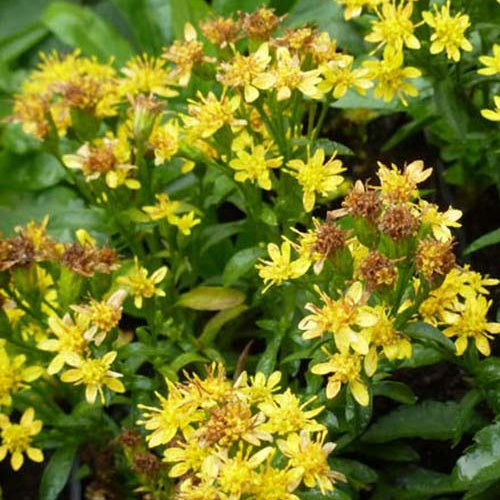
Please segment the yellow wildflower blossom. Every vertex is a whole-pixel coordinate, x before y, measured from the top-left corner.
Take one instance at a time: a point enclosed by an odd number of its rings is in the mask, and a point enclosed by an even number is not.
[[[454,16],[450,16],[450,0],[448,0],[439,10],[437,5],[434,3],[434,12],[426,11],[422,12],[423,20],[435,30],[431,37],[431,42],[430,50],[431,54],[436,54],[445,51],[448,58],[456,62],[460,60],[460,49],[467,51],[472,51],[472,46],[465,36],[464,33],[470,25],[469,16],[465,14],[458,13]]]
[[[369,348],[367,339],[356,330],[371,327],[377,322],[378,318],[370,306],[365,306],[366,295],[360,282],[354,282],[341,298],[335,301],[316,286],[316,291],[320,296],[324,304],[322,308],[309,302],[305,307],[311,314],[303,318],[299,323],[298,328],[304,331],[303,338],[307,340],[322,337],[328,332],[333,335],[338,350],[345,353],[351,347],[361,354],[366,354]]]
[[[12,455],[10,461],[12,469],[16,471],[20,469],[24,462],[24,458],[23,454],[26,454],[30,460],[37,462],[42,462],[44,458],[42,451],[39,449],[31,446],[32,437],[40,433],[42,426],[42,421],[34,419],[35,413],[32,407],[26,409],[20,419],[19,423],[12,423],[7,415],[0,413],[1,444],[0,447],[0,461],[4,460],[8,452]]]
[[[255,476],[252,492],[253,492],[252,498],[255,500],[300,500],[300,497],[293,493],[298,487],[301,481],[301,475],[299,470],[288,470],[275,468],[271,466],[268,459],[266,467]]]
[[[340,173],[345,171],[340,160],[334,158],[338,152],[334,151],[330,159],[325,164],[325,151],[319,147],[311,158],[309,149],[307,150],[307,162],[298,159],[290,160],[287,164],[290,175],[296,178],[303,191],[303,204],[306,212],[312,211],[315,205],[317,193],[323,196],[327,196],[337,190],[344,180]]]
[[[150,146],[153,148],[155,158],[153,163],[157,166],[161,165],[170,160],[177,152],[179,148],[179,127],[178,122],[174,120],[171,120],[163,124],[154,126],[148,141]]]
[[[88,349],[88,342],[87,338],[92,338],[97,330],[97,326],[91,326],[89,318],[84,315],[76,314],[74,319],[67,313],[62,319],[54,315],[49,317],[48,324],[51,331],[57,338],[50,338],[43,340],[38,344],[38,348],[46,351],[59,353],[53,359],[47,368],[47,372],[52,375],[60,371],[63,367],[74,354],[83,355]]]
[[[280,389],[279,383],[281,379],[281,372],[277,371],[273,372],[266,380],[266,376],[262,372],[258,372],[255,376],[249,378],[247,372],[243,371],[238,378],[234,385],[239,394],[248,399],[249,404],[257,404],[266,401],[271,401],[273,397],[273,393]]]
[[[394,325],[394,318],[389,316],[388,311],[382,306],[377,306],[373,309],[378,318],[377,322],[374,325],[363,332],[369,338],[370,346],[370,350],[364,359],[364,368],[367,375],[371,376],[376,372],[379,354],[376,349],[379,348],[388,360],[392,361],[412,357],[412,346],[410,341],[405,337],[396,331]]]
[[[422,224],[429,226],[433,235],[436,240],[443,242],[450,240],[452,236],[449,228],[452,227],[454,228],[461,227],[461,223],[457,222],[461,217],[462,213],[460,210],[449,207],[445,212],[440,212],[436,204],[429,203],[424,200],[420,200],[418,207],[420,214]]]
[[[138,181],[127,177],[131,172],[137,169],[137,167],[129,163],[131,159],[131,152],[129,144],[121,137],[116,138],[111,135],[103,139],[97,139],[92,147],[87,142],[79,148],[76,154],[68,154],[63,156],[63,162],[68,168],[81,171],[87,182],[93,181],[99,179],[101,175],[105,177],[105,181],[107,186],[114,189],[123,184],[130,189],[139,189],[140,185]]]
[[[351,56],[343,56],[342,60],[335,60],[322,64],[319,68],[324,80],[318,84],[318,89],[325,94],[333,89],[332,94],[335,99],[343,97],[350,88],[354,88],[359,94],[364,95],[367,93],[367,89],[371,88],[373,84],[367,77],[369,71],[365,68],[361,68],[353,69],[352,66],[355,59]]]
[[[163,219],[167,220],[169,224],[174,225],[185,235],[191,234],[191,229],[202,221],[195,217],[195,213],[192,211],[179,216],[178,214],[186,211],[181,202],[174,200],[170,200],[169,196],[165,193],[155,194],[158,203],[157,205],[145,206],[142,208],[149,216],[154,221]]]
[[[62,374],[60,378],[64,382],[76,385],[85,384],[85,394],[87,402],[94,404],[98,393],[102,404],[104,404],[105,400],[103,390],[104,386],[115,392],[121,393],[125,392],[125,388],[122,382],[117,379],[124,375],[110,370],[111,365],[118,354],[114,351],[110,351],[99,359],[86,358],[76,355],[70,356],[67,361],[67,364],[73,367]]]
[[[170,88],[174,82],[173,78],[171,73],[162,60],[146,54],[142,54],[134,57],[128,61],[121,71],[126,77],[120,80],[119,90],[123,96],[134,96],[139,94],[154,95],[165,97],[171,97],[175,96],[179,93]]]
[[[175,68],[173,74],[178,80],[179,85],[184,87],[189,83],[194,65],[211,60],[204,56],[203,43],[197,40],[197,34],[195,29],[190,23],[186,23],[184,29],[184,41],[177,40],[169,47],[165,49],[162,57],[175,64]]]
[[[199,101],[192,100],[188,100],[188,115],[183,115],[183,120],[186,127],[192,134],[197,135],[203,139],[209,138],[218,130],[225,125],[229,125],[233,128],[237,128],[246,124],[245,120],[236,118],[235,113],[240,105],[240,97],[236,95],[230,98],[224,93],[219,100],[213,92],[209,92],[205,98],[199,91],[197,94]]]
[[[87,317],[90,322],[99,329],[89,331],[86,335],[86,339],[90,341],[94,341],[96,345],[100,345],[104,341],[106,334],[119,324],[122,314],[122,305],[127,294],[125,290],[120,289],[110,295],[107,300],[99,301],[91,298],[89,305],[74,305],[70,307],[79,314]],[[92,335],[89,338],[89,333]]]
[[[463,310],[456,312],[446,311],[443,315],[444,322],[449,325],[442,332],[448,337],[456,337],[455,346],[459,356],[465,352],[468,342],[468,338],[474,339],[476,347],[483,355],[490,356],[490,346],[488,340],[493,338],[492,335],[500,333],[500,323],[487,321],[487,314],[492,302],[487,300],[484,296],[478,295],[466,295]]]
[[[148,270],[140,265],[137,256],[134,259],[134,266],[127,276],[122,276],[118,277],[117,282],[126,287],[132,296],[134,296],[134,306],[139,309],[142,308],[143,299],[158,296],[162,297],[165,296],[165,292],[161,289],[154,286],[164,280],[167,273],[167,267],[163,266],[159,268],[148,277]]]
[[[175,446],[167,447],[164,452],[163,457],[163,461],[169,463],[175,463],[168,473],[169,477],[176,478],[182,476],[191,471],[197,472],[198,470],[202,469],[204,461],[209,457],[212,456],[213,450],[210,445],[202,446],[197,440],[189,439],[186,442],[180,441]]]
[[[383,98],[387,103],[397,96],[405,106],[407,103],[405,95],[413,97],[418,96],[418,89],[406,79],[421,77],[421,70],[411,66],[403,67],[403,52],[394,49],[388,45],[384,51],[383,59],[378,61],[370,60],[363,63],[364,67],[368,69],[367,78],[376,80],[377,84],[374,91],[375,98]]]
[[[297,89],[305,95],[312,98],[317,99],[321,98],[323,94],[317,87],[321,80],[318,69],[306,71],[302,71],[300,65],[300,61],[297,55],[292,56],[287,48],[279,46],[275,53],[277,58],[273,72],[275,80],[274,88],[277,90],[277,98],[279,102],[290,98],[293,90]]]
[[[372,21],[372,32],[365,37],[366,42],[378,43],[378,49],[386,44],[401,52],[404,46],[411,49],[420,49],[420,43],[417,37],[413,34],[415,27],[411,19],[413,8],[413,1],[411,0],[406,3],[403,1],[396,5],[396,0],[383,2],[381,9],[374,9],[379,19],[376,21]]]
[[[361,15],[363,8],[372,8],[376,6],[381,3],[385,2],[387,0],[337,0],[337,3],[344,6],[344,19],[349,20],[358,17]]]
[[[330,399],[335,397],[341,389],[342,384],[348,384],[351,393],[356,401],[363,406],[367,406],[369,402],[369,395],[368,390],[361,377],[361,356],[355,353],[339,353],[331,354],[324,350],[329,357],[329,361],[314,365],[311,369],[312,373],[319,375],[334,373],[329,376],[326,391],[326,396]]]
[[[257,51],[245,56],[238,52],[236,52],[232,60],[228,62],[222,62],[220,68],[224,72],[217,74],[217,78],[223,85],[235,88],[243,88],[245,101],[248,103],[255,101],[259,96],[259,90],[266,90],[272,87],[275,82],[275,78],[271,72],[266,70],[271,60],[268,43],[263,43]]]
[[[313,419],[324,410],[323,406],[308,410],[304,409],[317,398],[313,397],[303,403],[288,389],[283,393],[274,395],[272,402],[269,401],[260,403],[258,407],[268,419],[261,427],[262,430],[270,432],[272,434],[285,435],[291,432],[298,432],[302,430],[314,432],[324,430],[324,426]]]
[[[486,119],[492,121],[500,121],[500,96],[494,96],[493,99],[494,99],[495,109],[492,110],[488,109],[482,109],[481,111],[481,115]]]
[[[166,378],[166,382],[168,389],[168,398],[163,397],[160,393],[155,393],[160,401],[161,406],[160,408],[143,405],[138,405],[139,408],[145,410],[144,415],[145,419],[137,422],[139,424],[144,426],[147,431],[154,431],[146,437],[149,447],[153,448],[160,445],[169,443],[179,430],[187,438],[193,431],[192,423],[198,421],[203,418],[204,413],[196,408],[195,404],[183,395],[180,389],[173,383]]]
[[[479,60],[485,67],[478,70],[479,74],[491,76],[492,75],[500,74],[500,44],[493,44],[493,56],[483,56],[479,57]]]
[[[12,396],[23,389],[29,387],[29,383],[40,377],[43,373],[43,368],[34,365],[30,366],[25,366],[26,356],[22,354],[10,357],[5,348],[6,341],[0,338],[0,405],[9,406],[12,404]]]
[[[263,189],[270,190],[272,186],[270,174],[270,170],[278,168],[281,166],[283,158],[281,156],[273,158],[266,158],[266,154],[270,146],[266,147],[261,144],[255,145],[252,143],[250,152],[243,149],[237,149],[236,154],[237,158],[232,159],[229,163],[229,166],[236,171],[234,178],[239,182],[244,182],[248,180],[255,182]]]
[[[267,249],[271,260],[266,260],[260,259],[261,263],[256,265],[260,277],[264,280],[265,286],[263,293],[269,289],[273,285],[279,285],[284,281],[298,278],[306,273],[310,265],[309,259],[300,258],[295,261],[291,262],[291,243],[285,240],[280,247],[273,243],[268,244]]]
[[[280,450],[289,460],[288,464],[291,469],[297,470],[301,475],[305,485],[310,488],[319,487],[322,495],[326,495],[328,491],[333,491],[336,480],[345,480],[345,476],[337,472],[331,470],[327,460],[328,456],[335,448],[335,444],[331,442],[324,443],[327,434],[325,431],[318,433],[313,441],[309,432],[301,430],[300,435],[296,433],[292,433],[288,435],[286,440],[278,440],[277,443]]]
[[[378,161],[379,168],[377,172],[380,182],[380,191],[384,201],[395,204],[400,203],[405,203],[418,196],[418,192],[417,185],[429,178],[432,173],[432,168],[425,169],[423,161],[417,160],[405,166],[402,173],[395,164],[391,164],[390,168]]]

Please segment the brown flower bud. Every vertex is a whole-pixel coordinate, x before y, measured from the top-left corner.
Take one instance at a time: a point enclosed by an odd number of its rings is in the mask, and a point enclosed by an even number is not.
[[[426,239],[419,242],[415,258],[415,264],[418,271],[423,274],[428,281],[432,281],[449,273],[454,266],[456,261],[455,256],[452,250],[453,240],[442,242],[431,239]]]
[[[366,282],[367,288],[373,290],[385,285],[389,286],[395,282],[397,275],[394,262],[376,250],[369,253],[367,257],[362,261],[359,270],[361,276]]]
[[[349,194],[345,198],[342,205],[347,212],[356,217],[361,217],[369,220],[373,222],[376,220],[381,210],[381,202],[379,194],[376,190],[367,188],[358,180]]]
[[[382,216],[378,226],[381,231],[396,240],[411,236],[417,230],[418,222],[411,212],[409,208],[404,205],[390,205],[385,211]]]

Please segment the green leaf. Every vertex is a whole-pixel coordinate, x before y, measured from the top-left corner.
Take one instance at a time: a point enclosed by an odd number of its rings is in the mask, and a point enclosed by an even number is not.
[[[463,255],[467,255],[489,246],[496,245],[500,243],[500,228],[499,228],[483,235],[474,241],[464,250]]]
[[[419,461],[420,457],[418,453],[409,445],[403,442],[397,442],[393,443],[373,444],[363,446],[361,450],[364,456],[370,456],[387,461],[398,462],[414,462]]]
[[[220,311],[211,318],[206,324],[199,338],[199,342],[204,345],[214,342],[215,338],[223,326],[239,316],[248,309],[248,305],[242,304],[231,308]]]
[[[406,404],[414,404],[417,399],[415,395],[409,386],[405,384],[400,382],[390,381],[383,381],[378,383],[373,386],[373,395],[385,396],[399,402]]]
[[[424,322],[415,322],[417,323],[412,323],[407,326],[404,332],[413,339],[426,341],[430,341],[437,344],[452,353],[456,352],[453,342],[449,339],[438,329]]]
[[[270,0],[264,1],[266,0],[212,0],[213,7],[216,12],[222,15],[229,15],[239,10],[246,12],[251,12],[255,10],[268,4]]]
[[[169,369],[176,373],[183,368],[189,364],[198,362],[205,363],[209,360],[205,357],[196,352],[186,352],[177,357],[169,366]]]
[[[44,470],[40,485],[39,496],[40,500],[56,500],[63,489],[69,477],[76,453],[77,449],[75,446],[65,446],[57,450],[52,456]]]
[[[464,141],[467,133],[468,115],[464,106],[464,100],[459,91],[449,79],[445,79],[434,84],[434,97],[438,113],[446,123],[450,130],[454,132],[457,139]]]
[[[402,142],[415,134],[427,125],[431,123],[437,119],[434,114],[428,114],[423,117],[419,119],[411,121],[401,126],[382,147],[380,151],[385,152],[395,147]]]
[[[389,102],[386,102],[382,99],[375,98],[371,89],[365,96],[361,96],[353,90],[349,90],[345,95],[330,105],[334,108],[345,109],[370,109],[394,112],[404,110],[403,106],[396,98]]]
[[[353,497],[349,494],[336,486],[334,490],[324,494],[317,490],[310,490],[306,492],[300,492],[300,496],[301,500],[352,500]]]
[[[329,460],[330,465],[333,469],[341,472],[346,475],[349,479],[353,479],[365,484],[375,483],[378,477],[377,472],[368,466],[358,461],[336,457]]]
[[[479,380],[483,385],[487,385],[495,383],[500,381],[500,358],[496,357],[492,357],[483,360],[477,364],[474,370],[474,374]]]
[[[363,441],[373,443],[381,443],[402,438],[417,437],[424,439],[447,440],[453,438],[457,430],[460,407],[458,403],[451,402],[426,401],[418,405],[400,407],[377,420],[368,430],[363,437]]]
[[[284,336],[284,332],[276,332],[270,338],[267,343],[266,348],[264,352],[260,357],[256,368],[256,372],[261,372],[268,376],[273,372],[276,366],[277,358],[282,341]]]
[[[10,36],[0,39],[0,61],[5,64],[16,59],[37,44],[47,36],[48,32],[47,28],[40,24],[36,23],[23,29],[20,31]]]
[[[194,27],[201,20],[209,18],[212,11],[208,4],[203,0],[183,0],[182,2],[174,1],[172,5],[172,26],[174,37],[180,39],[184,39],[184,28],[186,23],[191,23]]]
[[[160,29],[157,17],[157,12],[152,7],[151,3],[147,0],[111,0],[117,7],[126,19],[134,34],[141,51],[156,54],[160,53],[163,45],[170,41],[170,39],[164,39],[163,34]]]
[[[243,303],[245,299],[245,295],[238,290],[221,287],[216,287],[200,286],[180,296],[177,305],[195,310],[208,311],[217,311],[231,308],[239,305]]]
[[[299,146],[311,146],[312,152],[316,149],[320,148],[324,149],[326,155],[332,155],[336,151],[340,155],[350,156],[354,156],[355,154],[350,148],[345,145],[341,143],[324,138],[320,138],[316,140],[312,141],[306,138],[299,138],[292,141],[295,144]]]
[[[88,8],[60,1],[56,1],[50,4],[44,13],[41,19],[45,26],[50,30],[62,41],[70,46],[80,48],[85,55],[94,55],[103,60],[107,60],[113,56],[118,65],[122,65],[134,54],[128,42],[111,26],[94,12]]]
[[[495,423],[480,430],[474,437],[475,442],[458,461],[456,467],[456,472],[459,478],[464,481],[468,481],[477,483],[496,480],[500,479],[500,422]]]
[[[437,348],[432,345],[425,345],[414,343],[412,347],[413,353],[411,358],[404,359],[400,366],[402,368],[415,368],[435,364],[441,361],[446,358],[443,351]]]
[[[233,284],[241,277],[253,269],[258,258],[263,256],[266,253],[264,249],[260,247],[250,247],[236,252],[227,263],[224,269],[222,278],[224,286],[228,286]]]

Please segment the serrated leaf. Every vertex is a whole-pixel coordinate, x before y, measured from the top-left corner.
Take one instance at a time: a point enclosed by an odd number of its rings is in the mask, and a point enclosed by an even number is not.
[[[103,60],[107,60],[113,56],[118,65],[122,65],[134,54],[128,42],[111,26],[101,17],[88,8],[60,1],[55,1],[48,6],[41,18],[44,25],[62,41],[70,46],[80,48],[85,55],[94,55]]]
[[[454,353],[456,352],[453,342],[449,339],[438,329],[424,322],[418,322],[409,324],[404,331],[407,335],[414,339],[434,342],[448,351]]]
[[[180,296],[177,305],[191,309],[205,311],[217,311],[231,308],[239,305],[243,303],[245,299],[245,295],[241,291],[229,288],[221,287],[200,286]]]
[[[500,479],[500,422],[495,423],[480,430],[474,437],[475,444],[470,447],[462,457],[458,460],[455,472],[462,481],[468,481],[477,483],[496,480]]]
[[[39,494],[39,500],[56,500],[63,489],[69,477],[76,453],[77,449],[75,446],[65,446],[59,449],[53,454],[44,470],[40,485]]]
[[[412,406],[400,407],[390,413],[379,418],[368,430],[363,436],[362,441],[373,443],[381,443],[403,438],[409,438],[416,437],[424,439],[447,440],[454,437],[458,427],[458,421],[460,413],[460,405],[455,402],[426,401]]]
[[[263,256],[266,253],[264,249],[259,247],[251,247],[239,251],[234,254],[227,263],[224,269],[222,277],[224,286],[228,286],[233,284],[241,277],[253,269],[258,258]]]

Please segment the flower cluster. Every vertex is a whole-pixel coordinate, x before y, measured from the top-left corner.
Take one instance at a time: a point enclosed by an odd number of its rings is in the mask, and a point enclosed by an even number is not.
[[[297,493],[304,488],[318,487],[323,494],[333,490],[335,482],[344,479],[343,475],[330,469],[327,458],[336,445],[325,441],[327,433],[325,427],[314,419],[323,407],[309,408],[315,397],[303,403],[290,390],[280,391],[281,372],[274,372],[267,378],[259,372],[251,378],[244,371],[233,384],[227,379],[223,365],[212,364],[204,379],[192,374],[184,383],[173,383],[167,379],[168,396],[159,395],[160,407],[140,405],[145,417],[139,422],[148,431],[147,440],[150,448],[162,447],[163,460],[169,467],[168,475],[177,481],[173,498],[184,499],[248,498],[255,499],[298,500]]]
[[[461,211],[452,208],[442,211],[435,205],[420,198],[418,185],[430,177],[433,171],[420,161],[414,161],[400,170],[394,164],[389,167],[379,162],[379,186],[364,185],[358,180],[342,202],[342,208],[329,212],[326,222],[315,221],[314,228],[306,233],[298,231],[298,241],[283,241],[281,252],[277,245],[269,244],[268,249],[271,260],[263,260],[256,266],[266,287],[302,277],[312,266],[317,276],[314,281],[326,285],[326,290],[314,285],[322,304],[308,303],[305,307],[310,313],[299,322],[298,326],[306,340],[315,340],[328,360],[312,365],[311,373],[328,376],[326,395],[331,399],[338,394],[343,384],[347,384],[355,400],[362,405],[370,403],[366,378],[375,375],[380,359],[395,362],[412,356],[412,339],[406,331],[408,325],[422,320],[443,328],[443,335],[456,339],[456,353],[459,357],[466,350],[469,338],[473,338],[478,350],[486,356],[490,353],[488,339],[500,331],[500,324],[488,322],[487,315],[491,302],[486,299],[488,292],[485,287],[497,284],[498,280],[483,278],[477,273],[456,265],[450,228],[458,227]],[[332,272],[341,278],[336,289],[322,280],[322,276]]]

